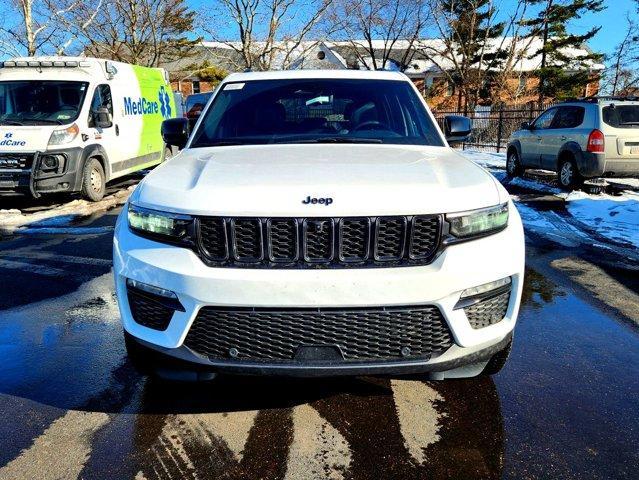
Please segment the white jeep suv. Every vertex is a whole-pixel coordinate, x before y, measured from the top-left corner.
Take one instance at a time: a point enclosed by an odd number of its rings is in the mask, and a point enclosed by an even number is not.
[[[433,380],[499,372],[509,353],[522,290],[524,266],[524,239],[521,220],[506,191],[491,175],[451,149],[414,84],[401,73],[348,71],[282,71],[230,75],[215,91],[189,138],[186,119],[171,119],[162,124],[165,143],[185,148],[179,154],[150,172],[132,194],[117,223],[114,242],[114,263],[117,293],[129,356],[140,369],[178,378],[205,379],[221,373],[296,375],[300,376],[427,373]],[[450,117],[444,122],[449,140],[468,135],[471,123],[463,117]]]

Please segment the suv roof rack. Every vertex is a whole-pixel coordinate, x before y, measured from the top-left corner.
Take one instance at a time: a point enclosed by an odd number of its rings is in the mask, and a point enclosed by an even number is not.
[[[596,103],[600,101],[639,101],[639,96],[607,96],[594,96],[584,97],[568,98],[559,103],[573,103],[577,102]]]

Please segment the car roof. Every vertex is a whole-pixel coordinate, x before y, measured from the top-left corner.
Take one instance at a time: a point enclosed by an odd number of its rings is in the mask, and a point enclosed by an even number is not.
[[[260,80],[304,79],[352,79],[409,81],[408,77],[399,72],[341,69],[334,70],[285,70],[275,71],[253,72],[234,73],[225,78],[224,83]]]

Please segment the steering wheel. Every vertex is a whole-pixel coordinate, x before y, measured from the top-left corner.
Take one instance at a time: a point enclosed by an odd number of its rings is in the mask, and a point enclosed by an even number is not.
[[[357,131],[366,129],[367,130],[391,130],[387,124],[374,120],[370,120],[362,123],[356,126],[352,131]]]

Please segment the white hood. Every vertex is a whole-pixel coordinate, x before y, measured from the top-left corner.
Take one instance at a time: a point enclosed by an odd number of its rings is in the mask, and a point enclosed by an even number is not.
[[[496,205],[501,201],[498,188],[491,175],[449,148],[398,145],[324,144],[293,145],[224,146],[223,147],[188,149],[157,168],[146,177],[132,197],[132,201],[138,205],[168,211],[196,214],[231,216],[350,216],[405,215],[455,212]],[[330,205],[301,203],[309,197],[333,199]]]
[[[0,128],[0,153],[9,152],[30,152],[46,150],[52,132],[56,127],[61,128],[58,126],[41,125],[35,126],[10,126],[2,125]]]

